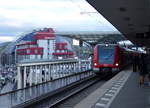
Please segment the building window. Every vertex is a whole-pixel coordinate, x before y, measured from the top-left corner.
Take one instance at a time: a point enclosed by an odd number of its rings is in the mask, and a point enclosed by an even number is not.
[[[49,40],[47,41],[48,43],[49,46]]]
[[[35,55],[35,59],[37,59],[37,55]]]
[[[27,48],[27,54],[31,53],[30,52],[29,48],[28,50]]]
[[[35,54],[38,54],[38,50],[36,48],[35,50]]]
[[[43,55],[41,55],[41,59],[43,59]]]

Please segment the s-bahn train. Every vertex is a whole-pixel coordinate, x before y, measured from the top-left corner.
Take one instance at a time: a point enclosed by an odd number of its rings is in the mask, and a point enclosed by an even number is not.
[[[130,63],[132,62],[133,51],[130,51],[124,48],[121,48],[119,45],[115,44],[99,44],[95,46],[94,50],[93,65],[93,69],[96,74],[107,73],[112,73],[112,70],[118,71],[129,64]]]

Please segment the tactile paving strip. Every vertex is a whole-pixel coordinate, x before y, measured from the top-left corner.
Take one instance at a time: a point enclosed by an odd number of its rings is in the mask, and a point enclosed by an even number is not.
[[[126,74],[128,73],[124,73],[123,77],[122,75],[118,80],[111,82],[113,83],[111,87],[108,89],[106,91],[95,104],[92,108],[109,108],[110,105],[121,89],[122,88],[129,77],[131,73],[130,71],[130,73]]]

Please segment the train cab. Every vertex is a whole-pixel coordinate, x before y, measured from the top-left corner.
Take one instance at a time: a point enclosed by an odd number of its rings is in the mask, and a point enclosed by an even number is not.
[[[93,68],[94,72],[99,74],[100,73],[104,72],[111,73],[112,71],[112,69],[117,71],[128,65],[128,64],[132,62],[132,59],[133,53],[137,53],[138,52],[128,50],[125,48],[120,47],[118,44],[99,44],[95,46],[94,51],[93,64]]]
[[[94,56],[93,61],[94,65],[93,67],[94,71],[104,71],[106,70],[111,71],[113,67],[114,68],[118,68],[119,66],[119,56],[118,54],[119,50],[119,46],[115,44],[98,44],[94,49]]]

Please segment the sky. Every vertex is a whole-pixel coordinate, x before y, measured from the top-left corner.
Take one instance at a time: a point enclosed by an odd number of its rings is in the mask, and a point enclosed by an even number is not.
[[[101,15],[91,6],[84,0],[0,0],[0,42],[6,41],[10,41],[18,37],[22,34],[33,30],[33,29],[49,27],[52,28],[57,31],[86,31],[98,31],[103,33],[104,32],[112,32],[117,31],[115,27],[114,27]]]

